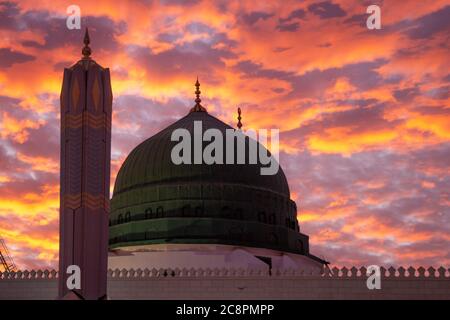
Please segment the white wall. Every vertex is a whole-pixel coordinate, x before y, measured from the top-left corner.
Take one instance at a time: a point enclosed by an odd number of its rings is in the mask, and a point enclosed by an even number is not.
[[[400,272],[394,270],[395,275],[389,274],[383,275],[381,282],[382,290],[368,290],[366,286],[366,276],[356,275],[347,275],[347,269],[335,271],[333,275],[312,275],[299,271],[288,270],[269,275],[263,271],[225,270],[171,270],[109,271],[108,286],[108,295],[110,299],[288,299],[450,299],[450,281],[449,270],[442,269],[438,272],[417,271],[411,276],[400,268]],[[36,272],[33,277],[28,273],[26,279],[19,277],[15,274],[0,274],[0,299],[54,299],[57,294],[57,278],[41,272],[39,277]]]

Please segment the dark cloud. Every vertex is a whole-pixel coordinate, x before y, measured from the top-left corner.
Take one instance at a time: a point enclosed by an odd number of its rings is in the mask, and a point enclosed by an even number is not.
[[[365,90],[376,87],[382,84],[383,80],[379,73],[375,70],[388,62],[382,59],[369,62],[363,62],[345,65],[340,68],[333,68],[322,70],[313,70],[299,76],[295,76],[292,80],[294,90],[291,95],[295,96],[310,97],[322,95],[326,89],[333,85],[338,78],[343,77],[349,80],[352,85],[361,90]]]
[[[324,42],[326,43],[322,43],[318,45],[318,47],[325,48],[331,47],[333,45],[329,42]]]
[[[274,14],[258,11],[254,11],[252,12],[243,14],[240,18],[241,21],[246,24],[251,26],[258,22],[260,20],[266,20],[274,16]]]
[[[450,86],[448,85],[444,86],[443,86],[431,89],[426,92],[426,95],[430,96],[432,99],[439,100],[445,100],[449,98],[450,96]]]
[[[31,119],[29,120],[38,121],[39,119],[39,114],[38,114],[32,110],[26,110],[20,107],[21,100],[16,98],[12,98],[7,96],[0,96],[0,107],[1,105],[0,120],[3,113],[7,113],[10,116],[18,120]]]
[[[294,73],[290,72],[281,71],[273,69],[268,69],[264,68],[259,64],[253,62],[249,60],[244,60],[246,61],[241,61],[237,63],[234,67],[238,72],[242,73],[244,77],[253,78],[258,78],[281,79],[287,79],[295,76]]]
[[[448,172],[449,163],[450,155],[450,143],[444,143],[439,145],[426,148],[411,152],[411,162],[415,163],[415,167],[421,171],[427,171],[427,169],[437,169],[442,172]],[[450,179],[447,174],[443,179],[449,180]],[[446,191],[450,190],[449,187]]]
[[[278,53],[287,51],[288,50],[292,49],[292,47],[277,47],[273,49],[273,51]]]
[[[327,113],[323,113],[321,117],[309,122],[298,128],[283,133],[287,140],[298,142],[297,148],[302,149],[305,147],[304,142],[313,134],[319,135],[328,129],[333,128],[347,128],[350,130],[349,134],[356,134],[366,132],[374,132],[389,127],[394,127],[402,122],[402,120],[395,120],[389,121],[384,118],[384,113],[388,106],[381,103],[375,103],[375,101],[365,100],[359,101],[356,100],[347,102],[343,101],[342,104],[354,104],[356,108],[337,112]],[[339,106],[339,100],[334,103]],[[303,137],[300,140],[296,137]]]
[[[431,13],[426,14],[416,19],[408,19],[406,18],[390,25],[383,25],[381,31],[384,33],[390,33],[401,32],[413,40],[430,39],[440,33],[448,33],[450,29],[450,21],[448,17],[450,14],[450,4],[444,7]],[[417,52],[423,52],[427,50],[427,44],[422,43],[411,48],[401,48],[398,53],[412,56]]]
[[[6,96],[1,96],[0,94],[0,104],[2,107],[2,111],[8,110],[12,110],[17,107],[21,100],[19,99]]]
[[[308,11],[314,14],[319,16],[322,19],[327,19],[331,18],[342,17],[346,15],[346,12],[341,8],[339,4],[335,4],[331,2],[327,1],[326,1],[318,3],[314,3],[308,6]]]
[[[2,112],[0,112],[0,123],[5,115],[18,121],[22,120],[26,120],[40,124],[34,128],[23,128],[22,130],[27,132],[27,140],[18,142],[12,141],[0,141],[0,145],[3,144],[8,146],[9,150],[14,150],[13,155],[17,152],[29,157],[43,157],[51,159],[57,162],[59,158],[59,153],[60,137],[59,130],[60,122],[58,117],[59,105],[59,99],[55,95],[52,102],[52,97],[47,94],[43,94],[36,97],[41,101],[49,101],[53,107],[46,114],[38,113],[31,109],[24,109],[19,105],[21,100],[4,96],[0,96],[0,104]],[[29,165],[20,164],[20,160],[17,159],[17,168],[21,171],[25,166],[30,170]],[[45,122],[43,121],[45,117]]]
[[[290,22],[291,20],[298,19],[303,19],[305,16],[306,15],[306,11],[303,9],[298,9],[293,11],[285,18],[279,18],[279,22],[282,23]]]
[[[121,95],[114,100],[114,121],[112,127],[112,142],[113,151],[126,155],[139,143],[158,132],[181,117],[186,114],[189,107],[186,102],[178,99],[170,99],[164,103],[153,100],[137,95]],[[130,130],[128,126],[135,128],[135,130]]]
[[[294,32],[298,30],[300,26],[301,25],[297,22],[292,22],[294,23],[279,23],[276,28],[278,31],[285,32]]]
[[[411,27],[405,31],[408,36],[413,39],[420,39],[429,38],[440,32],[445,32],[449,33],[450,29],[450,5],[445,7],[432,13],[426,15],[418,19],[411,23]]]
[[[300,23],[298,22],[292,22],[292,20],[296,20],[305,18],[306,12],[304,9],[298,9],[293,11],[285,18],[280,18],[278,19],[278,23],[276,27],[277,30],[283,32],[293,32],[297,31],[300,27]]]
[[[285,89],[283,88],[272,88],[271,90],[274,92],[278,94],[284,93],[285,91]]]
[[[103,51],[111,51],[115,50],[120,46],[115,37],[124,33],[127,27],[125,21],[117,22],[106,16],[90,16],[82,17],[82,29],[78,29],[70,30],[66,28],[66,18],[56,18],[52,16],[46,11],[27,11],[21,18],[28,28],[44,33],[44,44],[33,41],[24,41],[21,45],[43,49],[52,49],[68,45],[72,46],[79,43],[81,51],[82,40],[85,32],[84,27],[88,25],[91,41],[90,45],[95,55],[96,49]]]
[[[421,106],[413,108],[413,110],[418,112],[424,115],[449,115],[450,117],[450,109],[442,105],[443,106]]]
[[[369,106],[373,106],[380,101],[376,99],[371,98],[373,99],[352,99],[342,100],[338,100],[332,101],[338,105],[353,105],[358,107],[362,107],[364,108]],[[379,103],[378,106],[381,106]]]
[[[168,6],[181,6],[185,7],[186,6],[190,6],[198,4],[202,0],[160,0],[161,4]]]
[[[197,22],[193,22],[186,25],[185,29],[187,32],[195,34],[206,33],[210,35],[212,35],[215,33],[215,29],[203,23]]]
[[[18,64],[26,62],[35,60],[35,57],[18,51],[14,51],[9,48],[0,48],[0,68],[6,68],[10,67],[14,64]]]
[[[54,63],[53,69],[54,71],[63,73],[64,68],[67,68],[73,65],[73,61],[71,61],[65,60],[67,61],[62,61],[55,64]]]
[[[384,65],[388,62],[382,58],[371,62],[363,62],[345,65],[340,68],[333,68],[322,70],[315,70],[309,71],[299,76],[293,72],[282,71],[268,68],[264,68],[260,65],[248,60],[237,63],[234,68],[245,77],[254,78],[258,78],[279,79],[291,82],[293,89],[290,94],[293,97],[316,97],[322,95],[326,89],[333,85],[338,78],[343,77],[347,78],[352,85],[362,90],[370,89],[382,84],[384,80],[376,70],[380,66]]]
[[[442,81],[446,82],[450,82],[450,74],[449,74],[443,78]]]
[[[33,171],[30,165],[14,158],[14,166],[10,167],[10,171],[7,172],[8,176],[12,178],[12,180],[4,183],[0,183],[0,194],[2,195],[2,199],[23,199],[25,195],[29,193],[40,194],[45,194],[46,185],[59,185],[59,173],[51,173],[40,171]],[[4,164],[4,154],[1,153],[1,147],[0,149],[0,162]]]
[[[8,1],[3,1],[1,2],[0,3],[0,29],[3,29],[16,30],[19,28],[19,24],[17,18],[18,17],[20,13],[20,9],[16,3]]]
[[[182,33],[161,33],[157,35],[156,39],[161,42],[169,43],[173,43],[175,41],[183,37]]]
[[[198,40],[180,45],[168,50],[158,53],[153,53],[149,48],[137,46],[128,47],[129,54],[151,73],[156,74],[160,77],[176,74],[193,77],[197,75],[208,75],[208,79],[215,80],[212,73],[215,68],[226,66],[223,59],[236,57],[232,50],[234,42],[226,37],[226,35],[218,33],[206,41]],[[216,44],[223,44],[223,47],[218,48]]]
[[[67,29],[65,17],[58,17],[52,14],[48,11],[40,10],[21,11],[17,4],[12,2],[0,2],[0,28],[18,31],[33,30],[34,32],[43,34],[44,40],[44,44],[31,40],[22,41],[22,46],[44,49],[52,49],[68,45],[81,44],[84,32],[84,30],[71,30]],[[106,51],[115,49],[119,46],[115,36],[125,33],[127,27],[124,21],[117,22],[106,16],[82,16],[81,21],[82,27],[89,26],[92,42],[91,47],[95,50],[96,47]]]
[[[227,37],[223,34],[217,33],[215,29],[203,23],[197,22],[193,22],[188,24],[184,28],[184,32],[180,31],[171,33],[162,33],[157,35],[157,40],[163,42],[168,43],[172,43],[178,40],[183,38],[183,34],[185,33],[198,34],[202,34],[206,33],[212,38],[217,37],[221,35]]]
[[[60,124],[59,119],[56,118],[49,121],[44,125],[36,129],[28,129],[29,135],[26,141],[22,143],[15,143],[13,144],[16,151],[18,151],[23,154],[30,157],[43,157],[54,160],[55,162],[59,162],[60,136]]]
[[[393,94],[396,100],[402,102],[409,102],[413,100],[416,97],[420,95],[420,89],[417,87],[411,87],[409,88],[402,89],[396,90],[393,93]]]
[[[345,20],[344,21],[345,24],[356,25],[358,25],[364,28],[366,28],[366,24],[367,18],[370,16],[367,14],[355,14],[357,15],[353,15]]]
[[[27,167],[21,162],[16,160],[15,155],[10,152],[8,152],[8,149],[4,146],[7,144],[5,140],[0,140],[0,174],[6,175],[6,174],[10,175],[16,173],[14,172],[22,170]]]
[[[299,196],[298,201],[300,228],[311,237],[312,253],[323,255],[328,259],[339,264],[354,263],[346,261],[358,261],[362,264],[388,264],[398,265],[403,263],[416,264],[442,264],[442,256],[422,258],[420,252],[438,252],[447,251],[445,242],[437,236],[450,233],[450,216],[445,200],[449,196],[450,178],[444,175],[440,177],[432,176],[425,170],[446,170],[450,156],[450,145],[446,143],[431,147],[426,147],[411,153],[399,153],[381,150],[360,152],[348,157],[335,154],[322,154],[314,155],[305,150],[294,155],[282,153],[279,158],[286,174],[290,178],[290,186]],[[359,235],[343,231],[345,225],[364,220],[378,222],[393,230],[396,234],[387,234],[382,238],[366,236],[362,239]],[[323,219],[302,222],[302,212],[313,212],[323,215]],[[345,203],[330,209],[337,196],[346,198]],[[436,188],[426,188],[421,185],[424,180],[430,181],[436,184]],[[401,254],[406,247],[408,252],[420,251],[408,258],[403,258]],[[429,234],[434,238],[421,240],[415,238],[416,234]],[[338,207],[342,213],[332,217],[326,215]],[[327,241],[327,234],[337,234],[337,238],[332,237]],[[376,203],[366,202],[367,199],[377,199]],[[281,140],[286,138],[285,133],[281,133]],[[369,231],[374,226],[367,225]],[[379,188],[373,185],[380,182]],[[374,118],[369,116],[368,123]]]

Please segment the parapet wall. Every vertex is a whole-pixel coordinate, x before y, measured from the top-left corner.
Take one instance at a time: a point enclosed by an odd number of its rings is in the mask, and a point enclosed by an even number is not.
[[[381,268],[381,289],[368,290],[367,285],[366,267],[334,268],[318,273],[308,270],[272,270],[268,272],[262,270],[224,269],[155,269],[135,270],[117,269],[108,271],[108,295],[110,299],[450,299],[450,270],[443,267],[433,268]],[[57,295],[57,283],[58,273],[54,270],[27,270],[0,274],[0,299],[54,299]]]

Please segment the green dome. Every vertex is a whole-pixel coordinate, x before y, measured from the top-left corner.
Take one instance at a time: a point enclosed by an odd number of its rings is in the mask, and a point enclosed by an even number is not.
[[[130,153],[118,173],[111,202],[109,242],[111,248],[149,244],[175,243],[223,244],[266,248],[301,253],[308,253],[308,237],[300,233],[296,217],[296,204],[290,198],[288,183],[280,166],[276,175],[260,175],[261,164],[213,164],[174,165],[171,159],[171,150],[179,142],[171,141],[172,131],[178,128],[186,129],[194,136],[194,121],[202,121],[202,131],[212,128],[218,129],[225,135],[225,130],[232,128],[206,112],[190,112],[189,114],[140,144]]]

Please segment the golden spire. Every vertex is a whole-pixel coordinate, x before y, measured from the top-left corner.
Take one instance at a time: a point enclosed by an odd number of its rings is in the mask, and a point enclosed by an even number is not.
[[[84,39],[84,46],[82,50],[83,59],[90,59],[91,52],[91,48],[89,47],[90,41],[89,33],[88,32],[88,28],[86,28]]]
[[[200,84],[198,80],[198,75],[197,78],[195,85],[196,89],[195,93],[196,95],[196,99],[194,100],[196,104],[195,105],[193,108],[191,108],[190,112],[206,112],[206,109],[201,105],[201,101],[200,96],[201,92],[199,88],[200,88]]]
[[[239,106],[238,109],[238,118],[237,116],[238,121],[237,126],[240,131],[242,127],[241,118],[242,120],[241,114],[241,110]]]

